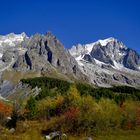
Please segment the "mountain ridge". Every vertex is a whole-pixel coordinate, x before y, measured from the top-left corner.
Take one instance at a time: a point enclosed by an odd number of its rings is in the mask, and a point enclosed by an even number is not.
[[[73,79],[74,80],[78,80],[82,79],[87,81],[86,76],[82,73],[78,67],[77,61],[76,61],[64,47],[62,44],[52,33],[48,32],[48,33],[44,35],[40,34],[36,34],[30,37],[25,37],[23,41],[21,42],[16,42],[17,44],[6,47],[2,47],[2,57],[0,60],[0,81],[1,85],[0,94],[4,95],[4,92],[7,96],[6,90],[9,89],[8,91],[10,91],[13,86],[13,82],[14,80],[14,84],[19,84],[18,83],[20,79],[29,75],[35,76],[43,76],[47,75],[58,76],[64,77],[69,80]],[[13,77],[14,74],[16,77]],[[17,76],[16,75],[17,72]]]
[[[15,91],[14,86],[16,83],[17,85],[21,78],[31,77],[42,76],[62,77],[70,81],[80,80],[95,86],[102,87],[108,87],[116,85],[124,85],[131,86],[139,88],[140,82],[140,74],[139,70],[140,62],[140,58],[139,54],[135,51],[126,47],[123,43],[114,38],[110,38],[103,40],[99,40],[93,43],[84,45],[80,45],[73,47],[69,50],[65,48],[55,35],[50,32],[46,34],[36,34],[29,37],[24,33],[17,35],[12,33],[3,37],[0,41],[4,40],[11,38],[8,45],[1,46],[0,49],[1,56],[0,61],[0,94],[7,95],[10,90]]]
[[[137,59],[140,59],[140,55],[135,51],[132,49],[128,48],[121,42],[115,38],[111,37],[103,40],[99,40],[95,42],[88,44],[82,45],[80,44],[73,46],[72,47],[69,51],[70,51],[71,55],[75,56],[74,57],[78,56],[79,58],[80,54],[82,58],[85,55],[89,55],[95,59],[104,63],[108,63],[103,61],[105,60],[101,60],[99,57],[101,57],[101,53],[103,56],[104,54],[100,51],[104,51],[106,53],[105,55],[110,57],[113,59],[115,58],[113,57],[121,57],[116,54],[117,53],[122,56],[130,55],[127,53],[132,53],[136,55]],[[134,66],[129,66],[128,64],[124,64],[125,66],[123,67],[126,67],[130,69],[137,70],[139,70],[140,64],[140,60],[137,60],[139,65],[137,68]],[[111,63],[110,64],[114,66],[117,65],[116,62],[111,61],[113,62]],[[99,56],[98,58],[96,55],[100,55]],[[107,52],[110,52],[110,54],[109,53],[107,54]],[[123,63],[127,63],[125,62],[120,62]],[[114,56],[114,52],[115,54],[116,56]],[[93,49],[98,48],[95,50]],[[108,55],[113,55],[111,56]],[[121,60],[116,60],[119,61]]]
[[[135,51],[131,49],[126,47],[122,42],[112,37],[104,40],[99,40],[95,42],[88,44],[83,45],[79,44],[76,46],[74,46],[70,49],[69,50],[71,54],[76,60],[78,63],[81,70],[85,74],[88,76],[91,82],[99,86],[109,86],[113,84],[126,84],[135,86],[135,81],[140,81],[137,79],[137,75],[139,78],[140,72],[140,55]]]

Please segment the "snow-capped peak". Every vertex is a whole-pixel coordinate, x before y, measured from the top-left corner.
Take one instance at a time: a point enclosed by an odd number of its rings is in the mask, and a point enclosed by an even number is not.
[[[99,40],[96,42],[101,44],[101,46],[105,46],[110,42],[114,42],[116,39],[112,37],[102,40]]]
[[[100,44],[102,46],[106,46],[109,42],[113,42],[118,40],[112,37],[111,37],[103,40],[101,40],[101,39],[95,42],[83,45],[80,44],[72,46],[73,47],[69,50],[70,52],[73,56],[77,56],[85,54],[90,54],[93,48],[94,46],[95,48],[95,46]]]
[[[27,36],[24,32],[20,34],[11,33],[6,35],[1,35],[0,38],[0,47],[5,47],[7,46],[10,47],[8,46],[13,47],[15,46],[23,41],[25,40],[23,39],[27,38]]]
[[[81,61],[89,60],[87,59],[90,58],[89,61],[89,63],[93,62],[94,63],[101,66],[102,65],[109,65],[116,69],[122,70],[121,69],[125,68],[124,67],[135,70],[140,69],[138,64],[140,64],[140,59],[138,59],[139,55],[137,54],[132,50],[129,53],[129,50],[123,43],[112,37],[102,40],[101,39],[93,43],[88,44],[84,45],[81,45],[73,46],[73,48],[69,50],[72,56],[74,56],[78,63],[79,61],[81,66]],[[137,62],[133,61],[134,58],[131,56],[135,56],[137,60]],[[129,63],[130,59],[132,63],[131,64]],[[130,54],[133,53],[133,55]]]
[[[93,43],[84,45],[79,44],[75,46],[72,46],[72,47],[69,51],[71,55],[76,56],[87,54],[89,54],[92,50],[93,47],[95,43]]]

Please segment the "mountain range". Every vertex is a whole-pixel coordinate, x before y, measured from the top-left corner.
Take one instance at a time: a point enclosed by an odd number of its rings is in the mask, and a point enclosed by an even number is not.
[[[79,64],[79,67],[84,74],[88,76],[91,82],[99,86],[104,86],[117,85],[121,84],[134,86],[139,87],[139,83],[140,83],[139,79],[140,71],[140,55],[135,51],[131,49],[126,47],[123,43],[114,38],[107,38],[109,39],[99,40],[96,42],[84,45],[79,44],[75,46],[74,46],[69,50],[71,54]]]
[[[12,33],[4,36],[0,36],[0,93],[3,97],[7,97],[11,93],[15,92],[19,88],[21,78],[32,77],[46,76],[62,78],[71,82],[76,81],[80,81],[85,82],[94,86],[103,87],[107,87],[119,85],[125,85],[140,88],[140,55],[135,51],[125,46],[123,43],[116,39],[111,37],[103,40],[99,40],[93,43],[82,45],[81,44],[75,45],[70,49],[66,49],[60,41],[49,31],[46,35],[36,34],[30,37],[29,37],[24,33],[20,34],[16,34]]]

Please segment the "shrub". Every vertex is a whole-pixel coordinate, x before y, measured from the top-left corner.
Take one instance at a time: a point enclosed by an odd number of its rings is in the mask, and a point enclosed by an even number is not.
[[[27,117],[28,119],[32,119],[36,116],[37,112],[37,109],[36,102],[35,98],[31,96],[29,100],[28,99],[26,107],[27,111]]]
[[[12,113],[11,116],[11,120],[8,121],[6,125],[8,128],[16,128],[17,121],[19,117],[19,115],[20,105],[16,103],[18,102],[14,102],[13,107]]]
[[[50,119],[50,117],[53,117],[60,114],[65,111],[66,105],[66,103],[64,97],[60,95],[55,96],[57,97],[48,97],[38,102],[38,104],[37,104],[39,112],[38,115],[39,118],[48,119]]]
[[[81,113],[79,119],[78,118],[79,124],[79,130],[86,133],[87,134],[93,134],[98,133],[104,131],[106,132],[107,131],[110,129],[114,128],[118,128],[120,125],[121,114],[120,111],[119,107],[117,106],[115,102],[108,99],[101,99],[98,103],[94,100],[93,100],[91,96],[86,96],[88,97],[82,97],[81,102],[80,109]]]
[[[120,108],[118,107],[114,101],[107,99],[101,99],[98,104],[98,106],[97,111],[95,116],[97,117],[95,117],[96,123],[96,127],[98,130],[102,130],[105,131],[111,128],[116,128],[120,126],[120,122],[121,116]]]
[[[137,112],[136,103],[131,101],[126,101],[123,106],[122,109],[122,114],[121,123],[121,127],[125,129],[134,129],[136,125],[137,119]]]

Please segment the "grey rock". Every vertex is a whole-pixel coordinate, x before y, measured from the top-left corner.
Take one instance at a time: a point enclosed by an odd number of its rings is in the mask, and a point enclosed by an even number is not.
[[[13,57],[14,57],[13,53],[7,50],[6,53],[5,51],[2,57],[2,61],[6,63],[10,63],[11,62]]]
[[[13,129],[12,127],[9,131],[9,133],[13,134],[15,131],[14,127]]]
[[[125,85],[137,87],[139,88],[140,82],[139,80],[140,76],[140,55],[135,51],[129,48],[128,48],[121,42],[116,39],[112,38],[109,38],[105,40],[100,40],[94,43],[83,45],[78,44],[77,46],[73,46],[69,51],[71,54],[77,61],[79,65],[80,70],[87,76],[90,82],[98,86],[102,86],[106,87],[114,85]]]
[[[48,72],[46,71],[56,70],[60,72],[60,73],[67,74],[75,75],[80,77],[81,73],[82,74],[79,69],[76,61],[69,53],[60,42],[56,37],[49,32],[45,35],[41,35],[37,34],[31,37],[28,42],[26,48],[28,49],[24,56],[16,61],[15,64],[15,66],[17,62],[19,65],[15,68],[21,70],[26,66],[27,70],[40,71],[42,70]]]
[[[140,55],[135,51],[129,48],[128,48],[121,42],[116,39],[112,38],[108,38],[110,39],[103,40],[104,42],[106,41],[108,42],[104,45],[102,44],[100,40],[96,42],[91,44],[81,45],[78,44],[78,45],[71,48],[70,50],[71,56],[72,54],[75,58],[76,57],[81,55],[83,58],[84,59],[90,62],[91,62],[92,59],[96,59],[106,64],[108,64],[114,66],[115,66],[115,62],[125,67],[130,69],[139,71],[140,61]],[[88,50],[91,46],[92,48],[89,52]]]
[[[6,80],[2,82],[0,86],[0,94],[4,97],[5,97],[9,94],[7,93],[14,89],[14,85],[9,81]]]
[[[140,83],[140,55],[135,51],[126,47],[123,43],[114,38],[110,38],[105,40],[100,40],[94,43],[83,45],[78,44],[77,46],[73,46],[70,50],[65,49],[62,43],[50,32],[44,35],[38,34],[28,37],[25,34],[19,35],[20,39],[14,34],[7,35],[6,37],[0,35],[0,40],[4,40],[7,38],[11,38],[11,43],[5,45],[1,44],[0,52],[1,50],[0,66],[0,73],[6,70],[25,72],[23,73],[34,72],[40,73],[43,75],[50,73],[60,74],[70,79],[75,80],[81,80],[98,86],[109,87],[115,85],[127,85],[137,87],[139,87]],[[16,86],[14,90],[12,83],[3,83],[2,81],[1,86],[0,93],[7,95],[10,90],[15,91],[17,87]],[[33,93],[37,94],[38,90]],[[12,38],[17,38],[17,42],[15,39]],[[20,87],[24,87],[21,84]]]
[[[124,58],[123,63],[125,66],[125,67],[135,70],[140,70],[138,67],[140,64],[140,55],[135,51],[131,49],[127,49],[127,54]]]

